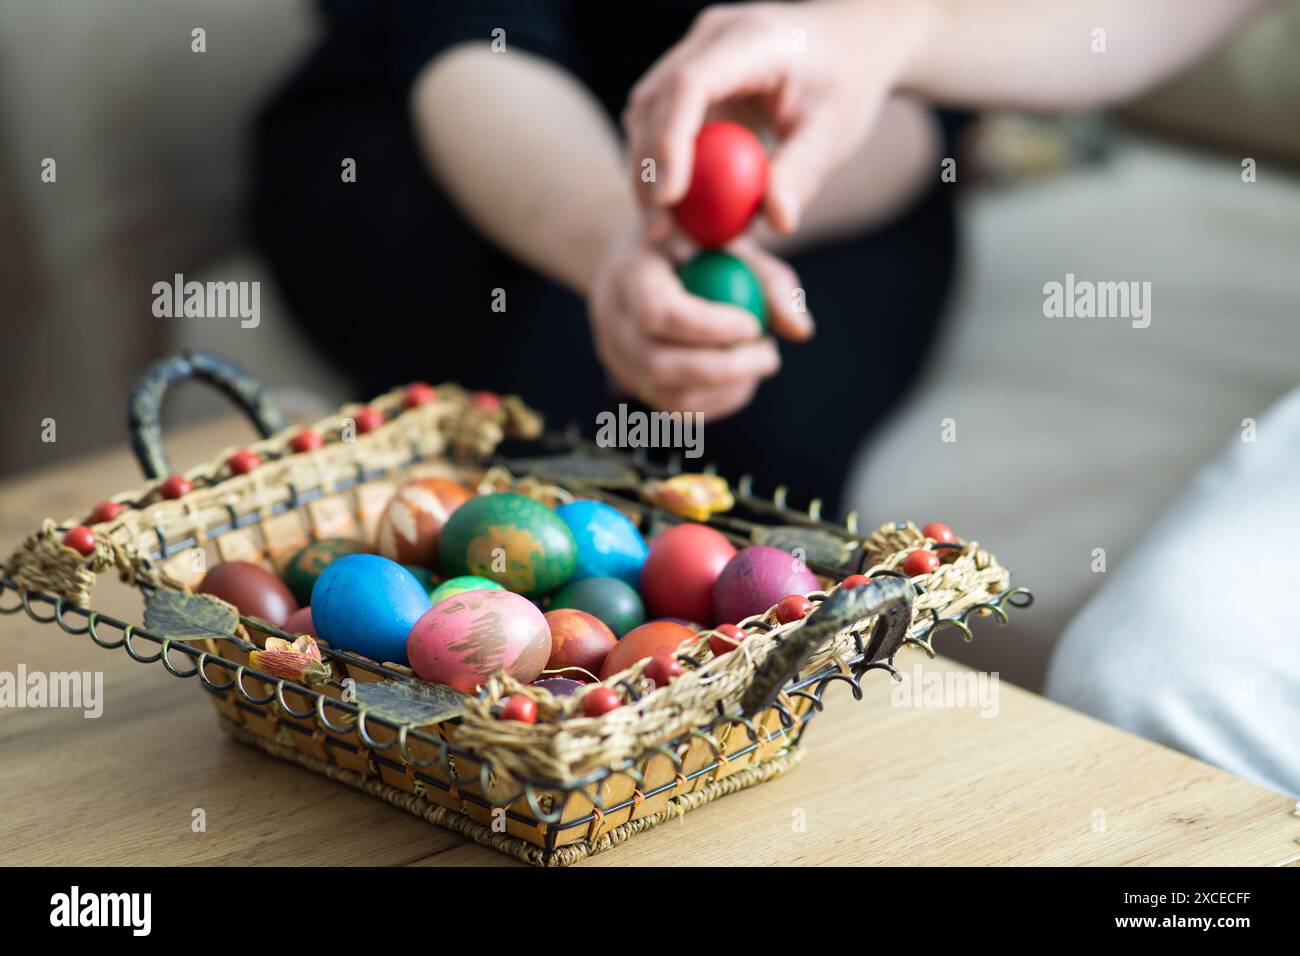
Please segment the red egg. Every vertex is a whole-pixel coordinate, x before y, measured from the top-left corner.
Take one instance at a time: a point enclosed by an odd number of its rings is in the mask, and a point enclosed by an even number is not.
[[[769,546],[753,546],[740,550],[719,575],[714,591],[714,620],[737,621],[765,612],[785,596],[817,590],[820,585],[816,577],[803,562],[789,552]]]
[[[105,500],[97,504],[88,518],[88,524],[97,524],[109,521],[117,517],[124,509],[123,505],[115,501]]]
[[[860,574],[854,574],[845,578],[842,583],[843,590],[851,590],[867,584],[872,580],[868,576]]]
[[[384,425],[385,417],[383,413],[373,407],[367,406],[359,409],[352,416],[357,432],[362,434],[374,431]]]
[[[672,617],[708,624],[718,619],[713,616],[713,597],[714,585],[725,566],[737,553],[733,544],[718,530],[699,524],[682,524],[669,529],[654,539],[650,545],[640,576],[641,594],[654,617]]]
[[[290,443],[291,449],[296,453],[303,453],[323,447],[325,439],[317,432],[310,429],[304,429],[296,433]]]
[[[193,484],[190,479],[182,475],[171,475],[164,480],[159,487],[163,496],[169,499],[179,499],[193,490]]]
[[[403,396],[403,403],[406,408],[413,408],[435,401],[437,397],[437,390],[426,382],[414,382],[407,386]]]
[[[683,625],[666,621],[652,621],[635,628],[618,641],[615,647],[607,656],[599,674],[601,681],[626,669],[641,660],[663,654],[671,654],[683,645],[695,639],[695,632]]]
[[[594,674],[598,673],[606,657],[616,644],[617,640],[611,630],[599,619],[588,613],[577,609],[563,608],[548,612],[544,616],[548,623],[551,635],[552,647],[546,668],[553,671],[573,667],[581,668]]]
[[[290,616],[299,609],[299,605],[285,584],[269,571],[254,563],[242,561],[230,561],[218,565],[207,572],[199,588],[199,592],[213,595],[233,605],[245,616],[261,618],[283,628]]]
[[[379,553],[399,563],[433,567],[436,560],[438,541],[442,529],[453,512],[473,494],[456,482],[438,476],[410,481],[400,487],[386,507],[379,521],[377,542]]]
[[[229,456],[226,463],[232,474],[242,475],[250,472],[261,466],[261,458],[255,453],[246,449],[240,449]]]
[[[744,231],[760,206],[767,186],[768,162],[762,143],[749,129],[734,122],[718,121],[704,124],[696,138],[691,182],[687,193],[674,210],[677,222],[685,232],[705,247],[720,247]]]
[[[300,608],[291,615],[282,626],[283,631],[296,635],[307,634],[318,639],[312,620],[311,609],[308,605]]]
[[[442,601],[423,614],[411,629],[407,642],[407,655],[414,672],[423,679],[442,683],[471,694],[493,674],[502,671],[523,683],[531,682],[541,675],[551,651],[551,638],[545,616],[528,599],[507,590],[475,590],[460,593]]]

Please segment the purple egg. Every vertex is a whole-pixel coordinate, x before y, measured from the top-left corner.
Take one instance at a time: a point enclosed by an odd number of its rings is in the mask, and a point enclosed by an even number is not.
[[[581,681],[560,677],[548,677],[533,681],[531,686],[542,687],[555,696],[569,696],[584,685]]]
[[[771,546],[752,546],[739,551],[725,566],[715,584],[713,600],[716,619],[720,623],[738,623],[745,618],[765,612],[789,594],[802,594],[820,589],[818,578],[801,561],[789,552]]]

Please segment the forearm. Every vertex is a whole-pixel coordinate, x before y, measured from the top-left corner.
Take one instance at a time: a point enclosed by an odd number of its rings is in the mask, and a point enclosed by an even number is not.
[[[912,53],[906,59],[899,82],[903,89],[948,105],[976,107],[992,106],[1038,110],[1089,108],[1123,100],[1160,81],[1207,52],[1235,26],[1272,0],[1094,0],[1084,3],[1061,0],[902,0],[889,14],[907,21]],[[1105,52],[1096,52],[1096,30],[1104,31]]]
[[[520,51],[498,54],[478,45],[451,48],[431,62],[415,81],[411,103],[418,140],[431,168],[463,213],[486,235],[526,263],[585,296],[599,259],[617,231],[638,214],[626,183],[616,131],[595,100],[569,73],[545,60]]]

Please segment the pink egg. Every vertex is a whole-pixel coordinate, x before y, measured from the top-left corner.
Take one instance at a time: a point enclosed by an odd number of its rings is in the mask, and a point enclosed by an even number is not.
[[[552,646],[550,631],[543,613],[526,598],[507,590],[475,590],[455,595],[440,602],[422,615],[412,628],[407,640],[407,655],[414,672],[423,679],[443,683],[467,693],[473,693],[493,674],[501,670],[525,684],[539,677],[546,665]]]
[[[737,623],[750,616],[764,612],[789,594],[802,594],[820,589],[818,578],[801,561],[789,552],[769,546],[752,546],[739,551],[724,567],[715,584],[713,599],[716,620]]]

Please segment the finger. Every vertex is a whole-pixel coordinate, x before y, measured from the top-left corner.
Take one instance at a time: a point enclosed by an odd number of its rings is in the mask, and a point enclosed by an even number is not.
[[[708,421],[716,420],[730,416],[744,408],[752,399],[757,387],[757,382],[746,382],[714,388],[697,388],[663,391],[657,397],[655,406],[668,411],[699,412]]]
[[[820,110],[804,119],[779,146],[772,161],[764,206],[766,216],[778,232],[791,233],[797,229],[803,211],[819,190],[830,171],[839,160],[839,147],[842,131],[832,117],[832,110]]]
[[[814,334],[815,325],[806,305],[806,293],[795,270],[786,262],[768,252],[751,239],[746,238],[732,244],[732,251],[748,264],[760,282],[768,308],[768,325],[772,332],[780,337],[793,341],[805,341]]]
[[[653,343],[648,349],[644,362],[644,369],[652,385],[657,389],[685,388],[692,386],[721,386],[768,377],[776,373],[780,367],[779,354],[771,338],[727,348],[688,347]]]

